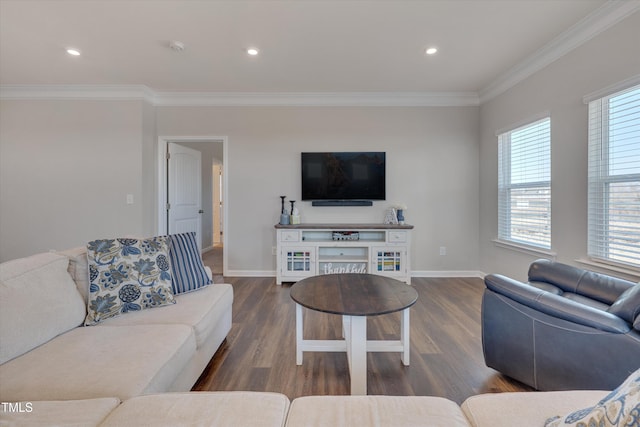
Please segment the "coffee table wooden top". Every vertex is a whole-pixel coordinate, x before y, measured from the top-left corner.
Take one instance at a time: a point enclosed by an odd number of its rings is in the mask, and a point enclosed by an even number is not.
[[[309,277],[294,284],[291,288],[290,295],[293,300],[304,307],[317,311],[335,314],[358,316],[370,316],[386,314],[403,310],[411,306],[416,302],[418,295],[413,287],[397,280],[379,275],[346,273],[348,274],[331,274]]]

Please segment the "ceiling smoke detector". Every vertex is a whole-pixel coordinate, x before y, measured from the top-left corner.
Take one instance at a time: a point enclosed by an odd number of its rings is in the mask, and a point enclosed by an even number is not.
[[[184,42],[183,44],[182,42],[175,40],[173,40],[169,42],[169,48],[170,48],[174,51],[179,52],[183,51],[185,48]]]

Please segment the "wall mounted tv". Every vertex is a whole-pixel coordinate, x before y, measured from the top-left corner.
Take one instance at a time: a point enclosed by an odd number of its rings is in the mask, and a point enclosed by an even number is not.
[[[385,200],[386,193],[386,152],[302,152],[301,157],[302,187],[302,200],[313,201],[313,206],[371,206],[373,200]]]

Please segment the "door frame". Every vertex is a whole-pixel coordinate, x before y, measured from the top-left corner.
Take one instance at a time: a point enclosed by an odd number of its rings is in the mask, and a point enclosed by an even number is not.
[[[228,195],[228,173],[229,169],[228,162],[228,137],[224,136],[159,136],[157,147],[157,169],[158,173],[156,185],[157,191],[157,215],[156,219],[158,235],[167,235],[167,229],[166,211],[167,199],[167,165],[166,156],[167,148],[169,143],[191,142],[204,142],[217,143],[222,142],[223,146],[223,157],[222,162],[224,169],[223,192]],[[224,219],[222,229],[223,259],[223,275],[226,275],[228,270],[228,255],[227,257],[229,217],[228,212],[228,196],[227,196],[223,207],[222,214]]]

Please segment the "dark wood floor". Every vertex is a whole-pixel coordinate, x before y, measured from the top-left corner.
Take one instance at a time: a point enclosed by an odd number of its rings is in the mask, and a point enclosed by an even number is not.
[[[481,346],[480,325],[480,306],[483,284],[479,278],[414,278],[412,283],[420,297],[411,310],[411,366],[402,366],[399,353],[368,353],[368,394],[401,395],[429,395],[445,397],[460,403],[469,396],[483,392],[526,391],[531,389],[499,374],[484,365]],[[342,353],[305,353],[303,366],[295,366],[295,305],[289,295],[291,284],[276,286],[274,278],[224,278],[234,286],[233,326],[227,338],[193,388],[194,391],[243,390],[280,392],[292,399],[307,395],[349,395],[350,386],[346,355]],[[331,315],[305,310],[305,338],[318,339],[335,339],[340,337],[340,316]],[[400,318],[398,312],[370,319],[368,325],[369,339],[395,339],[399,336]]]

